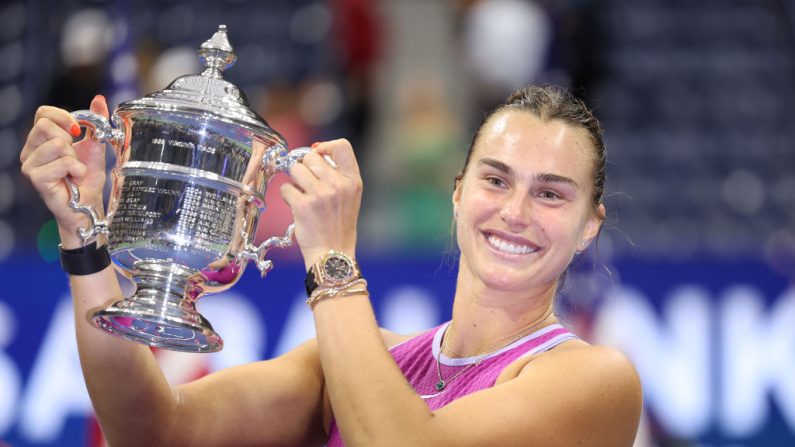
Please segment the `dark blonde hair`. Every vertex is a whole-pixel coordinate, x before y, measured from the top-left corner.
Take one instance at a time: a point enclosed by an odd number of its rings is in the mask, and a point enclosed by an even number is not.
[[[593,204],[595,208],[602,203],[606,174],[606,153],[601,125],[592,112],[583,101],[575,97],[567,90],[559,87],[546,85],[544,86],[528,86],[517,89],[499,106],[487,115],[478,127],[469,147],[463,168],[455,178],[456,186],[463,177],[469,164],[471,156],[483,126],[494,116],[504,111],[519,111],[531,113],[538,118],[545,121],[558,119],[569,125],[586,129],[594,147],[594,162],[593,171],[594,181]]]

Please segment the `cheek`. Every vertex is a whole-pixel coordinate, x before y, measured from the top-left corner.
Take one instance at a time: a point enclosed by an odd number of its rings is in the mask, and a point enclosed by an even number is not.
[[[557,241],[559,245],[568,247],[578,245],[586,224],[566,213],[561,213],[549,212],[543,219],[539,219],[540,222],[543,222],[542,227],[543,234],[551,241]]]

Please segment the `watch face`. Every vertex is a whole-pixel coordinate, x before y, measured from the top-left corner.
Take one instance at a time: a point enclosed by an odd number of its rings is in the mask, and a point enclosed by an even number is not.
[[[328,258],[324,264],[324,272],[327,277],[333,281],[338,282],[346,280],[352,276],[353,272],[353,267],[350,261],[346,257],[338,255],[333,255]]]

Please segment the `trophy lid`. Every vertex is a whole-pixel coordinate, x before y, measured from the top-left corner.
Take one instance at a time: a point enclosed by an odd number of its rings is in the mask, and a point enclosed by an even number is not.
[[[193,114],[202,114],[243,127],[276,143],[287,146],[283,137],[268,125],[262,117],[250,108],[248,101],[243,92],[233,84],[224,79],[223,71],[232,66],[237,58],[227,37],[227,27],[222,23],[212,37],[201,45],[198,54],[206,69],[200,74],[192,74],[179,77],[163,90],[152,93],[142,98],[125,102],[119,105],[118,111],[137,110],[152,110],[170,112],[185,112]]]

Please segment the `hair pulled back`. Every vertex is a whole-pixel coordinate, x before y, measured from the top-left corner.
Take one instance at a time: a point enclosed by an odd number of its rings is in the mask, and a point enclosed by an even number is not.
[[[594,180],[593,203],[595,207],[602,203],[606,173],[605,167],[606,153],[601,125],[584,102],[574,96],[567,90],[556,86],[545,85],[543,86],[527,86],[516,89],[505,101],[486,116],[477,129],[468,150],[463,169],[455,178],[456,185],[462,178],[469,164],[472,153],[482,128],[494,116],[507,111],[518,111],[527,112],[544,121],[559,120],[569,125],[586,129],[594,148],[593,176]]]

